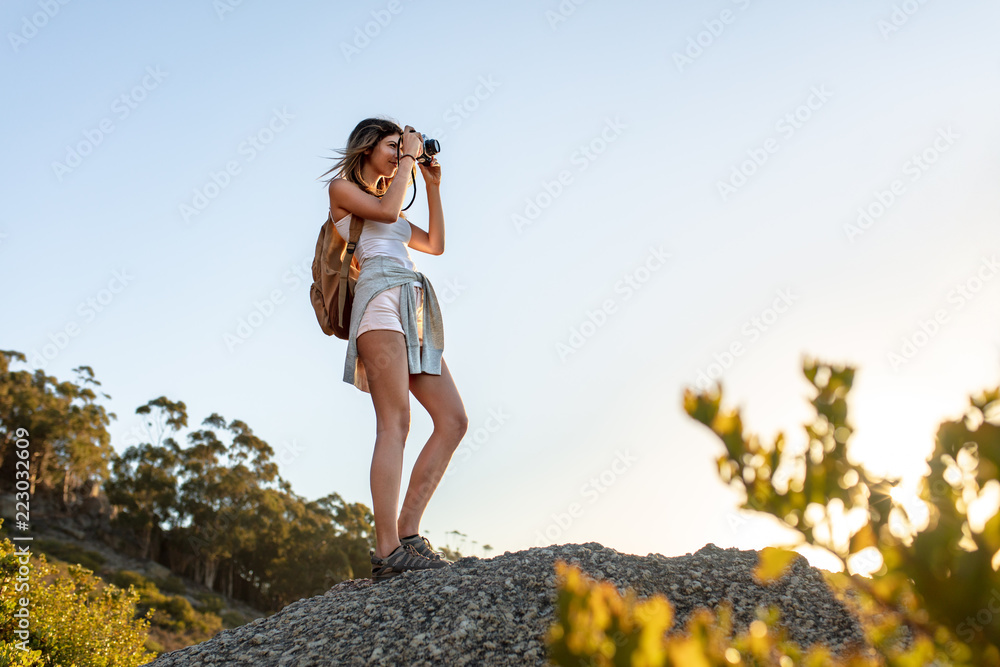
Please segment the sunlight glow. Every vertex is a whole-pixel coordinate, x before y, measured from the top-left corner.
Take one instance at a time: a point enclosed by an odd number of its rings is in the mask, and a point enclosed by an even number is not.
[[[970,527],[974,533],[982,533],[988,520],[993,517],[1000,508],[1000,483],[995,479],[991,479],[985,484],[977,497],[969,504],[967,514]]]
[[[869,577],[880,569],[884,562],[880,551],[873,545],[862,550],[848,558],[847,564],[849,573]]]

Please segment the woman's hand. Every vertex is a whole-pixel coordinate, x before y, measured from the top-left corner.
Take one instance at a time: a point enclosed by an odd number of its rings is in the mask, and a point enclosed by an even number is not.
[[[422,162],[418,162],[422,175],[426,184],[436,186],[440,185],[441,177],[441,168],[440,163],[437,162],[436,156],[433,156],[431,160],[430,165],[426,165]]]
[[[401,139],[401,149],[400,156],[407,154],[412,155],[415,159],[420,157],[423,152],[423,142],[420,134],[415,132],[414,128],[408,125],[404,129]]]

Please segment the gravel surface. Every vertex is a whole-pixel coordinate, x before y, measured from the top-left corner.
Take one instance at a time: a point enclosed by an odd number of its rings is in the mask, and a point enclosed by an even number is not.
[[[341,582],[323,595],[295,602],[273,615],[221,633],[201,644],[164,654],[150,664],[156,667],[202,665],[304,666],[315,665],[546,665],[545,632],[553,621],[556,579],[553,562],[560,558],[578,565],[591,577],[612,582],[622,594],[630,586],[641,597],[659,593],[666,595],[675,609],[675,628],[681,627],[696,607],[714,607],[725,599],[734,605],[734,629],[743,631],[753,619],[756,605],[777,604],[790,638],[804,648],[819,640],[835,651],[865,644],[860,626],[828,588],[821,573],[800,556],[782,579],[764,587],[755,583],[751,574],[759,555],[754,550],[722,549],[710,543],[693,554],[675,557],[652,554],[645,557],[621,553],[593,542],[585,544],[566,544],[505,553],[486,560],[467,556],[448,568],[422,572],[407,572],[378,584],[366,578]]]

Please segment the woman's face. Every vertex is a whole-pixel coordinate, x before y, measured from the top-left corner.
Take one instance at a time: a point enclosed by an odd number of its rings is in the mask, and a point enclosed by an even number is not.
[[[387,178],[393,178],[398,167],[397,162],[397,149],[401,136],[399,133],[389,135],[381,140],[376,146],[372,148],[368,154],[368,159],[372,167],[376,170],[378,174]]]

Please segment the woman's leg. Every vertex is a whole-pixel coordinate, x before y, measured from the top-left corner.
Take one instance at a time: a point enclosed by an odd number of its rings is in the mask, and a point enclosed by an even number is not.
[[[358,354],[364,366],[376,414],[377,426],[376,439],[370,474],[376,537],[376,557],[384,558],[400,545],[397,529],[397,512],[403,460],[403,451],[410,424],[410,413],[408,387],[409,372],[404,335],[397,331],[377,329],[364,332],[357,337]]]
[[[423,373],[409,375],[409,389],[433,419],[433,431],[414,464],[405,498],[398,519],[398,535],[405,536],[418,533],[421,518],[430,498],[444,474],[452,456],[467,430],[468,420],[463,403],[443,357],[441,363],[441,376]]]

